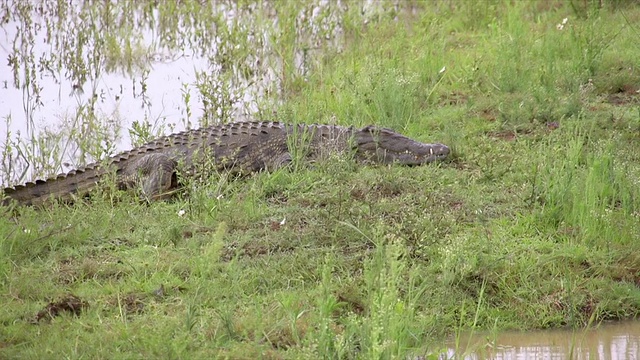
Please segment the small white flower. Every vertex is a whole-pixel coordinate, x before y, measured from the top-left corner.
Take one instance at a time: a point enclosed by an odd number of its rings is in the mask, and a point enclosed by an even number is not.
[[[27,234],[30,234],[31,232],[31,230],[29,229],[25,229],[27,228],[23,229],[23,232]]]
[[[177,214],[178,214],[179,217],[182,217],[186,212],[186,211],[182,209],[180,210],[179,210]]]
[[[219,194],[216,198],[216,200],[220,200],[224,198],[224,195],[223,194]]]
[[[567,24],[568,20],[568,18],[564,18],[561,23],[556,25],[557,30],[563,30],[564,26]]]

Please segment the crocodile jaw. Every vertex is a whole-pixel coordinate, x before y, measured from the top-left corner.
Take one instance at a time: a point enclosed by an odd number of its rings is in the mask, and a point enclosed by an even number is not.
[[[392,149],[386,149],[380,146],[377,150],[376,153],[378,161],[384,163],[397,163],[405,165],[419,165],[429,163],[446,159],[450,151],[448,147],[442,144],[425,144],[419,143],[416,145],[421,145],[418,150],[405,150],[401,152],[395,151]]]
[[[355,144],[357,152],[359,156],[385,164],[397,163],[405,165],[418,165],[446,159],[450,152],[450,148],[442,144],[429,144],[418,142],[386,128],[377,128],[373,126],[368,126],[355,132]]]

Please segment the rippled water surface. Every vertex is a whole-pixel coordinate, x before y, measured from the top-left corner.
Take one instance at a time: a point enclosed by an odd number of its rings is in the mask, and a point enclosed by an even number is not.
[[[506,332],[495,335],[462,335],[458,347],[453,340],[448,345],[448,355],[453,358],[470,359],[502,359],[506,360],[535,359],[569,359],[630,360],[640,358],[640,321],[631,321],[609,324],[603,324],[594,329],[586,330],[551,330],[528,332]]]

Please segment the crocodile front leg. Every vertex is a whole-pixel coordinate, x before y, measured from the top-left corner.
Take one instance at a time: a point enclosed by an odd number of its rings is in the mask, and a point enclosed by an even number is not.
[[[120,173],[120,183],[127,188],[138,188],[141,192],[141,197],[148,201],[160,199],[170,195],[169,191],[175,184],[174,180],[177,166],[177,162],[168,155],[161,153],[152,153],[143,156],[127,165]]]

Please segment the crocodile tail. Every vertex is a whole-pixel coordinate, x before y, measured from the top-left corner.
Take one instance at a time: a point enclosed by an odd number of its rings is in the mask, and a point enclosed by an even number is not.
[[[101,177],[111,169],[116,170],[116,174],[122,167],[126,165],[126,161],[145,154],[156,148],[146,145],[141,147],[127,151],[112,157],[105,162],[93,163],[81,168],[44,180],[38,180],[20,185],[4,188],[0,198],[0,204],[5,205],[9,205],[14,201],[21,205],[37,205],[42,204],[53,198],[65,201],[71,200],[76,196],[82,196],[94,188]],[[161,143],[166,141],[166,137],[155,141]]]
[[[76,170],[50,178],[46,180],[38,180],[20,185],[4,188],[2,192],[1,204],[6,206],[10,204],[14,201],[21,205],[37,205],[45,203],[48,200],[53,198],[63,200],[71,200],[75,194],[84,194],[93,188],[104,171],[96,166]]]

